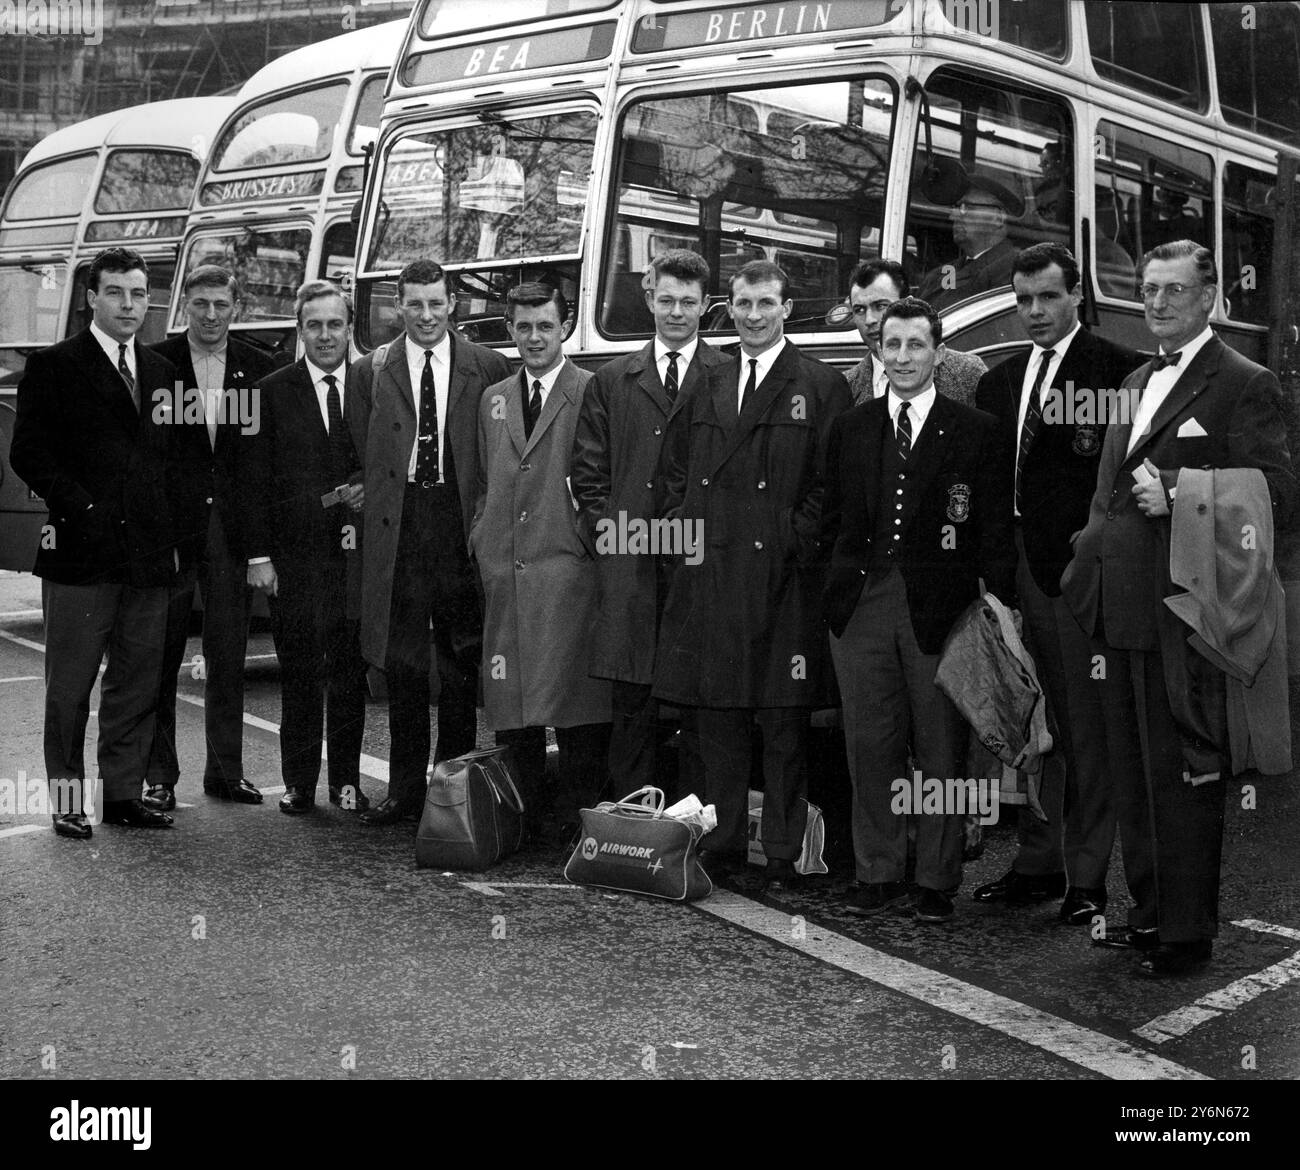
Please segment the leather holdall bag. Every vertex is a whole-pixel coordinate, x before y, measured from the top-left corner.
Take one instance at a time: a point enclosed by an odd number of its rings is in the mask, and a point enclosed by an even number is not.
[[[519,849],[523,835],[523,802],[514,778],[510,750],[504,746],[474,751],[436,765],[430,780],[416,839],[416,866],[481,871]]]

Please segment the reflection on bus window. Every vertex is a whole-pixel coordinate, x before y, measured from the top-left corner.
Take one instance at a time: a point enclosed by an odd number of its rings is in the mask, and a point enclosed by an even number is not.
[[[347,82],[338,82],[315,90],[269,101],[251,110],[226,130],[213,151],[212,170],[218,172],[257,167],[266,167],[321,160],[330,155],[349,87]]]
[[[385,84],[387,79],[386,75],[379,75],[371,78],[363,85],[354,115],[347,145],[347,152],[354,155],[362,153],[363,148],[373,145],[377,137]]]
[[[1277,209],[1275,175],[1229,161],[1224,168],[1223,244],[1222,280],[1225,308],[1231,319],[1263,325],[1268,324],[1275,222]]]
[[[47,345],[55,343],[63,336],[63,323],[58,319],[63,287],[66,279],[65,264],[44,264],[27,266],[6,266],[0,269],[0,321],[4,321],[6,341]]]
[[[357,234],[357,227],[349,221],[332,224],[326,231],[322,247],[319,277],[337,282],[347,290],[351,290],[355,269],[355,257]]]
[[[881,79],[859,79],[763,89],[740,89],[642,101],[628,107],[620,130],[616,214],[601,292],[600,329],[609,336],[651,333],[652,321],[644,304],[642,277],[654,255],[667,247],[689,247],[700,252],[711,266],[713,295],[725,294],[730,276],[748,259],[771,258],[788,270],[795,307],[791,321],[802,329],[822,328],[825,311],[840,300],[852,269],[877,246],[883,213],[895,100],[891,85]],[[705,329],[730,327],[724,315],[707,315]]]
[[[1141,3],[1095,0],[1084,5],[1092,63],[1099,76],[1188,109],[1205,110],[1207,102],[1206,67],[1199,5],[1182,3]]]
[[[1102,293],[1128,300],[1138,300],[1136,264],[1144,253],[1160,244],[1186,238],[1213,248],[1212,162],[1207,154],[1107,121],[1100,121],[1094,143],[1097,216],[1097,273]],[[1122,251],[1125,260],[1111,259],[1103,250],[1109,243]]]
[[[477,32],[508,25],[529,23],[546,17],[570,15],[611,7],[616,0],[511,0],[508,5],[492,5],[480,0],[425,0],[419,23],[420,35],[426,38],[449,36],[473,31]],[[498,13],[498,19],[493,23],[493,12]]]
[[[196,237],[185,259],[183,272],[187,274],[202,264],[216,264],[231,270],[239,281],[244,297],[238,321],[247,323],[270,320],[293,319],[296,291],[305,280],[306,264],[311,242],[311,230],[303,229],[258,232],[251,229],[238,229]],[[178,327],[182,322],[174,321],[173,326]]]
[[[95,201],[95,212],[103,214],[113,214],[159,210],[188,206],[198,177],[199,163],[194,157],[176,152],[147,150],[117,150],[109,156]]]
[[[592,112],[580,111],[517,121],[499,121],[401,138],[387,157],[381,185],[379,215],[367,265],[369,269],[399,269],[413,257],[436,257],[443,265],[576,254],[580,245],[583,214],[587,201],[596,118]]]
[[[927,156],[925,126],[918,129],[907,221],[908,253],[901,259],[919,295],[939,310],[1008,284],[1016,251],[1044,240],[1071,246],[1074,210],[1073,129],[1065,102],[943,69],[927,83],[931,151]]]
[[[96,155],[88,154],[56,162],[34,169],[24,176],[13,190],[5,210],[5,220],[25,220],[80,215],[89,195],[89,189],[97,163]]]
[[[1218,93],[1224,116],[1229,123],[1262,134],[1286,138],[1300,133],[1300,93],[1294,81],[1300,74],[1300,12],[1291,4],[1251,4],[1249,17],[1241,3],[1209,4]]]

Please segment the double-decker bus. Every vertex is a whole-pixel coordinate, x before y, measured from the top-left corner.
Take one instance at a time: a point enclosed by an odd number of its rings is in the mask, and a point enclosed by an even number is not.
[[[471,0],[422,0],[414,10],[386,98],[358,247],[358,334],[363,347],[379,344],[397,333],[393,278],[414,257],[436,258],[452,275],[460,328],[476,340],[504,346],[503,297],[511,284],[544,276],[560,284],[576,305],[567,351],[588,366],[643,344],[653,327],[640,295],[646,264],[664,246],[690,245],[709,260],[718,303],[737,264],[761,255],[779,262],[791,275],[794,305],[786,334],[812,354],[841,363],[860,355],[859,340],[841,306],[854,265],[876,255],[900,259],[917,287],[940,287],[960,261],[952,226],[969,181],[982,179],[1006,193],[1005,239],[1014,248],[1050,239],[1070,246],[1085,268],[1085,317],[1106,336],[1149,350],[1135,272],[1139,257],[1156,243],[1187,236],[1212,248],[1226,277],[1214,325],[1229,342],[1258,361],[1266,358],[1278,193],[1279,154],[1296,155],[1300,120],[1300,9],[1290,2],[1257,6],[1060,0],[782,0],[742,4],[706,0],[520,0],[492,8]],[[947,337],[993,363],[1025,345],[1009,284],[942,301]],[[720,304],[706,318],[705,336],[733,334]]]
[[[28,353],[70,336],[88,324],[87,276],[93,256],[107,246],[126,246],[143,254],[150,267],[150,308],[140,337],[145,343],[162,340],[179,245],[201,163],[221,123],[234,106],[234,98],[217,96],[157,102],[104,114],[50,134],[27,153],[0,209],[0,568],[30,568],[45,508],[7,466],[17,384]]]
[[[181,291],[185,274],[201,264],[217,263],[234,270],[240,281],[245,302],[232,328],[244,340],[291,357],[296,347],[295,292],[305,280],[323,276],[351,286],[356,236],[354,208],[360,198],[369,157],[377,133],[384,88],[406,28],[401,19],[364,28],[291,51],[254,74],[239,91],[237,105],[221,129],[196,187],[171,307],[170,329],[179,331],[185,324]]]

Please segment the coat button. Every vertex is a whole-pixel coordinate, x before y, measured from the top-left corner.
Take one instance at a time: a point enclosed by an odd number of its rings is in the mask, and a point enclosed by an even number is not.
[[[525,562],[522,560],[516,560],[515,567],[517,571],[522,571],[525,567]]]
[[[709,479],[706,477],[701,480],[701,485],[705,487],[709,486]]]
[[[761,551],[763,548],[763,543],[760,541],[755,541],[754,546],[755,550]]]
[[[519,520],[522,523],[526,523],[528,520],[528,512],[525,510],[520,513]]]
[[[645,486],[647,490],[653,490],[653,482],[647,482]]]
[[[401,426],[400,422],[394,422],[393,427],[394,431],[401,431]]]
[[[653,433],[655,436],[659,436],[662,432],[660,427],[655,427]]]
[[[1207,505],[1203,503],[1199,503],[1197,507],[1197,513],[1205,513],[1207,510]]]
[[[759,481],[757,485],[758,490],[764,490],[766,487],[766,481]]]
[[[391,478],[396,478],[396,471],[390,468],[389,474]]]
[[[531,469],[531,464],[527,463],[521,463],[520,467],[520,471],[526,472]]]
[[[389,526],[389,519],[385,516],[382,520],[382,525],[386,527]]]
[[[1116,513],[1108,511],[1107,514],[1107,519],[1112,520],[1116,518]]]
[[[207,497],[205,501],[206,505],[213,505],[213,497]],[[1201,510],[1204,510],[1203,506]]]

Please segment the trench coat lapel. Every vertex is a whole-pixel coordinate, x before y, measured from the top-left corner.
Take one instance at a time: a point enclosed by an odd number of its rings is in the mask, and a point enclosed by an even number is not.
[[[784,347],[752,395],[748,395],[710,474],[715,474],[747,440],[781,394],[793,375],[793,348],[787,340]],[[722,373],[720,390],[715,390],[715,407],[720,411],[734,411],[734,404],[741,368],[742,353],[736,360],[718,368]],[[729,420],[731,413],[721,413],[720,417]]]
[[[540,415],[534,427],[532,434],[522,448],[522,453],[526,455],[538,444],[564,406],[575,401],[576,381],[576,367],[566,358],[552,387],[543,404]],[[519,405],[520,439],[523,437],[522,401]]]

